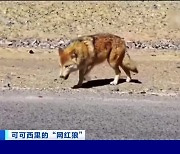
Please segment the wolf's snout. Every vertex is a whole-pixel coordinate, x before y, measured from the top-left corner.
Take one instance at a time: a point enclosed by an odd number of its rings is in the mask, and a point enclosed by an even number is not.
[[[67,80],[69,76],[69,74],[65,76],[64,75],[64,80]]]
[[[68,79],[69,75],[63,76],[61,74],[60,78],[66,80]]]

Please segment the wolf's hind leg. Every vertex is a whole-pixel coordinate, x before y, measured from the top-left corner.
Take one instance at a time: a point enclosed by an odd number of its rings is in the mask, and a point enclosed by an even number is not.
[[[109,83],[112,85],[117,85],[120,77],[121,72],[119,68],[119,56],[116,56],[118,55],[114,52],[112,50],[110,56],[109,54],[108,62],[111,67],[112,67],[115,72],[115,76],[113,81]]]
[[[121,71],[120,72],[119,66],[114,66],[114,68],[111,64],[111,66],[114,70],[115,72],[115,76],[113,81],[109,83],[112,85],[117,85],[119,80]]]
[[[131,77],[130,70],[127,68],[122,64],[120,65],[121,67],[124,71],[127,76],[126,81],[126,82],[130,82],[131,81]]]

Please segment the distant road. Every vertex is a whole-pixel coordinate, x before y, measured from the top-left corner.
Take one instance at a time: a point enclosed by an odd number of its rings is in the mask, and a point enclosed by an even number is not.
[[[180,139],[180,101],[176,98],[166,98],[154,96],[149,97],[141,96],[143,97],[122,96],[115,94],[102,95],[94,94],[78,95],[78,93],[64,93],[57,95],[50,93],[45,93],[41,94],[35,93],[15,93],[0,93],[0,129],[53,129],[57,130],[68,129],[81,129],[86,130],[86,139]]]

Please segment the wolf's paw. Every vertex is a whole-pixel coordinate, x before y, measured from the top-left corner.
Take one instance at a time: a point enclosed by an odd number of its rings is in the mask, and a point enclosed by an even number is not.
[[[129,78],[128,76],[126,79],[126,82],[130,82],[131,80],[130,76]]]
[[[71,88],[74,89],[81,88],[82,85],[77,85],[79,84],[75,85]]]
[[[109,85],[115,85],[119,84],[115,81],[113,81],[109,83],[111,84]]]

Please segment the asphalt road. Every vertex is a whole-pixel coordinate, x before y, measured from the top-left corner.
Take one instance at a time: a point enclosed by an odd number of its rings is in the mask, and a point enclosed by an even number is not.
[[[54,94],[52,93],[16,92],[8,93],[0,93],[0,129],[49,129],[53,130],[74,129],[79,129],[86,130],[86,139],[180,139],[180,99],[176,98],[152,96],[137,96],[135,97],[131,95],[127,96],[122,96],[118,94],[100,94],[86,93],[86,95],[78,92],[70,93],[71,92]]]

